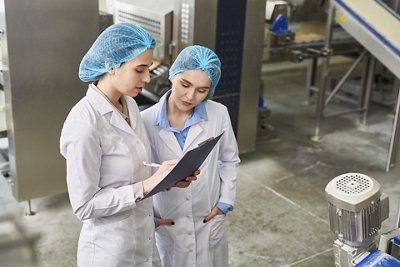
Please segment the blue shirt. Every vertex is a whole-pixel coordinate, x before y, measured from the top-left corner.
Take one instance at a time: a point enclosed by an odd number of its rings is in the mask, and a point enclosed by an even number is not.
[[[165,94],[161,98],[159,102],[160,107],[158,112],[156,116],[155,123],[156,125],[169,131],[173,132],[182,150],[184,146],[190,127],[194,125],[203,121],[207,121],[208,117],[204,102],[202,102],[193,109],[195,110],[191,113],[186,121],[184,126],[182,130],[179,130],[170,126],[167,116],[167,100],[171,93],[171,90]],[[225,215],[229,211],[233,210],[233,206],[222,202],[218,202],[217,206]]]

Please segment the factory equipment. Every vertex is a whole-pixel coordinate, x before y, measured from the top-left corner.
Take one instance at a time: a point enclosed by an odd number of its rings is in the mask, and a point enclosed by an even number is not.
[[[320,141],[322,137],[320,127],[324,118],[356,113],[360,114],[361,126],[366,127],[370,101],[387,105],[398,105],[396,110],[400,109],[399,81],[400,59],[400,17],[396,12],[400,7],[399,1],[384,1],[391,2],[386,4],[382,1],[368,0],[364,1],[350,0],[338,0],[322,1],[268,0],[266,7],[266,26],[264,44],[264,62],[270,62],[288,60],[299,62],[308,59],[309,63],[306,84],[306,91],[310,99],[317,92],[316,103],[316,123],[312,140]],[[390,144],[386,169],[388,171],[395,166],[400,167],[400,157],[396,157],[400,144],[399,139],[400,131],[399,112],[397,111]],[[337,55],[343,55],[354,59],[354,63],[339,80],[329,76],[329,69],[330,59]],[[333,98],[354,105],[354,108],[324,115],[325,108]],[[318,65],[318,59],[322,61],[320,85],[316,85],[316,76]],[[363,69],[361,76],[356,79],[350,79],[354,71],[362,63]],[[311,22],[315,20],[326,29]],[[320,16],[323,11],[327,12],[328,16]],[[327,22],[322,23],[322,19]]]
[[[388,196],[381,192],[380,184],[374,179],[366,175],[358,173],[347,173],[336,177],[329,182],[325,189],[325,192],[328,203],[330,226],[331,231],[338,235],[338,239],[334,241],[334,246],[335,266],[339,267],[362,266],[400,266],[400,262],[399,246],[396,240],[400,238],[398,230],[382,235],[379,250],[374,240],[377,236],[383,221],[389,217],[389,201]]]
[[[28,200],[39,197],[60,193],[66,191],[65,170],[65,161],[59,153],[59,138],[63,123],[71,107],[81,98],[85,95],[86,87],[78,78],[78,67],[81,59],[97,36],[99,27],[98,0],[85,1],[73,0],[69,1],[53,0],[36,1],[22,0],[18,1],[10,0],[0,0],[0,40],[5,103],[4,108],[6,116],[5,134],[2,136],[7,136],[8,150],[6,154],[9,162],[9,170],[5,173],[10,184],[15,197],[19,201]]]
[[[321,1],[307,0],[267,0],[266,2],[263,62],[276,62],[285,60],[289,60],[295,62],[300,62],[306,59],[312,59],[322,57],[320,49],[323,48],[325,39],[326,11],[328,8],[329,1],[319,0]],[[330,44],[334,47],[335,55],[350,55],[358,52],[359,47],[354,39],[338,26],[333,32],[332,43]]]
[[[332,0],[330,8],[328,21],[332,23],[335,21],[358,41],[368,51],[368,55],[362,83],[363,90],[360,94],[359,108],[351,112],[363,112],[363,124],[366,124],[366,119],[373,81],[376,62],[377,60],[389,70],[399,79],[400,75],[400,16],[394,12],[391,8],[379,1],[367,0],[361,2],[352,0]],[[325,94],[328,84],[328,75],[329,55],[324,59],[323,66],[323,70],[322,81],[317,104],[317,121],[315,131],[315,139],[319,138],[320,123],[323,115],[323,109],[326,104],[325,99]],[[398,123],[400,99],[400,94],[398,94],[397,105],[397,109],[393,131],[389,149],[388,161],[386,169],[388,171],[396,164],[396,154],[399,146],[400,123]],[[334,95],[344,83],[345,77],[344,77],[330,94]],[[330,49],[329,40],[326,43],[326,49]],[[382,19],[376,20],[377,16]],[[397,159],[398,164],[400,159]]]

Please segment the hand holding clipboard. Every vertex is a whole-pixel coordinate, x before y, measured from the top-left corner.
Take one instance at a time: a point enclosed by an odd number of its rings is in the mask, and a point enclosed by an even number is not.
[[[141,200],[145,199],[157,193],[165,190],[174,186],[178,182],[184,179],[189,176],[192,176],[195,171],[199,168],[220,139],[223,133],[214,138],[212,137],[199,144],[199,146],[187,152],[179,161],[176,165],[166,177],[145,195]]]

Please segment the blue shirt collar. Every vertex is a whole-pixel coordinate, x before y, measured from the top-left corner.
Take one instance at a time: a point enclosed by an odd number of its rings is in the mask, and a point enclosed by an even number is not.
[[[159,108],[156,115],[155,121],[155,125],[168,130],[176,132],[180,132],[176,129],[171,127],[167,118],[167,100],[171,93],[171,90],[170,90],[162,96],[159,102]],[[205,103],[204,101],[197,105],[194,110],[188,118],[182,131],[189,127],[198,123],[202,121],[207,121],[208,117],[207,112],[205,107]]]

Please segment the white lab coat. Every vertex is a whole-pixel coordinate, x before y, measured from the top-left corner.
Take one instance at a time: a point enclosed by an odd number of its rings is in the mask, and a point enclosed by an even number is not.
[[[141,113],[152,147],[152,161],[159,163],[163,161],[182,157],[185,152],[198,146],[198,144],[210,137],[214,137],[224,132],[219,142],[200,168],[201,172],[197,180],[185,189],[172,188],[168,191],[161,192],[153,197],[153,209],[156,217],[172,219],[176,225],[160,226],[156,231],[156,241],[163,267],[175,267],[179,266],[218,267],[228,266],[228,247],[226,231],[225,215],[218,215],[208,223],[203,223],[204,218],[218,202],[222,202],[233,205],[235,201],[237,169],[239,161],[237,145],[226,106],[207,99],[205,103],[209,121],[203,121],[190,127],[183,151],[173,133],[155,125],[155,118],[161,104],[155,105]]]
[[[135,201],[143,196],[142,181],[151,175],[150,168],[143,166],[142,162],[151,160],[150,146],[136,102],[130,97],[125,97],[131,122],[131,127],[119,113],[97,90],[94,85],[90,85],[85,97],[76,104],[70,112],[64,124],[60,141],[61,154],[67,159],[67,179],[68,191],[73,211],[83,224],[78,244],[78,267],[95,267],[102,266],[111,267],[142,266],[152,266],[152,261],[160,263],[154,240],[154,224],[152,210],[152,198],[139,202]]]

